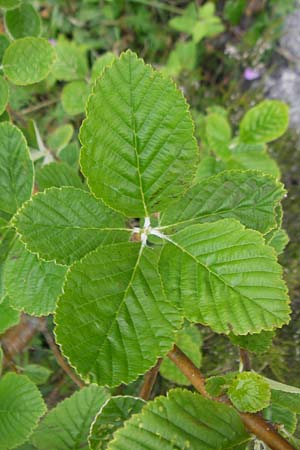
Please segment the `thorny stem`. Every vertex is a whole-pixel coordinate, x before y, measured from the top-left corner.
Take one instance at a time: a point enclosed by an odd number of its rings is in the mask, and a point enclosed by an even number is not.
[[[139,397],[143,399],[143,400],[147,400],[150,398],[152,390],[154,385],[162,362],[162,358],[159,358],[155,366],[150,369],[146,374],[142,385],[140,390]]]
[[[79,388],[85,387],[85,383],[76,376],[72,369],[61,354],[50,332],[49,332],[45,322],[45,325],[42,330],[42,334],[43,334],[47,342],[57,361],[57,362],[64,371],[73,381]]]
[[[292,445],[277,432],[273,425],[269,423],[258,414],[244,413],[237,411],[246,427],[249,432],[254,434],[272,450],[297,450]],[[185,376],[188,378],[191,383],[204,397],[209,398],[210,397],[205,388],[205,379],[201,372],[185,354],[175,345],[173,348],[168,354],[168,356]],[[214,400],[229,404],[232,404],[228,398],[221,397],[223,398],[214,398]]]

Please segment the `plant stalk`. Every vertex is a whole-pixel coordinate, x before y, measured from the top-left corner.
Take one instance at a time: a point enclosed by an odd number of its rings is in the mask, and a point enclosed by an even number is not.
[[[150,398],[152,390],[154,385],[162,362],[162,358],[159,358],[155,366],[150,369],[146,374],[142,385],[140,390],[139,397],[146,401]]]
[[[265,420],[258,414],[244,413],[237,411],[246,427],[249,432],[254,434],[272,450],[297,450],[292,445],[277,432],[273,425]],[[178,368],[189,380],[199,393],[200,392],[205,398],[211,398],[205,388],[205,379],[201,372],[185,354],[175,345],[173,348],[168,354],[168,356]],[[227,403],[231,405],[230,399],[222,397],[223,398],[213,398],[213,400]]]

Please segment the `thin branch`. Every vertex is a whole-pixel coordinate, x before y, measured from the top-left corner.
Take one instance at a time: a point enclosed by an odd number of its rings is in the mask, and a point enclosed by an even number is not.
[[[143,400],[147,400],[150,398],[153,387],[157,378],[158,373],[162,362],[162,358],[159,358],[155,366],[150,369],[146,374],[142,385],[140,390],[139,397],[143,399]]]
[[[251,362],[248,351],[242,348],[240,348],[240,359],[243,371],[251,371]]]
[[[51,334],[48,330],[45,322],[45,326],[42,330],[42,333],[44,336],[46,340],[49,347],[53,353],[57,361],[57,362],[64,371],[73,381],[79,388],[85,387],[85,383],[76,376],[72,369],[61,354],[59,349],[56,344]]]
[[[264,420],[259,414],[244,413],[237,411],[249,432],[254,434],[272,450],[296,450],[296,448],[294,447],[277,432],[273,425]],[[191,383],[204,397],[209,398],[210,397],[205,388],[205,379],[201,372],[185,354],[175,345],[168,355],[168,356],[188,379]],[[227,398],[221,397],[223,398],[214,398],[213,400],[219,401],[224,403],[231,404],[230,400]]]

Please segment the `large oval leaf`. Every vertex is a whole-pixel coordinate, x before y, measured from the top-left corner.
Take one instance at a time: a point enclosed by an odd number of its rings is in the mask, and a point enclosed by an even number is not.
[[[23,443],[28,437],[36,426],[39,419],[46,410],[43,400],[40,393],[34,383],[29,380],[26,376],[19,375],[9,372],[0,381],[0,437],[0,450],[6,450],[11,449]]]
[[[153,366],[159,356],[164,356],[174,343],[174,330],[179,327],[181,320],[177,309],[166,300],[157,269],[157,255],[153,249],[146,248],[142,249],[139,243],[124,243],[100,247],[72,266],[68,274],[63,295],[59,300],[56,315],[56,337],[64,353],[81,376],[103,385],[117,385],[123,382],[128,383]]]
[[[273,249],[266,245],[263,238],[257,231],[247,230],[237,221],[230,219],[225,219],[213,223],[192,225],[172,236],[171,241],[164,246],[160,261],[160,269],[168,298],[173,299],[182,307],[187,318],[194,321],[206,323],[217,332],[238,334],[257,333],[264,329],[269,330],[279,327],[288,322],[290,312],[286,287],[281,277],[282,270],[276,259]]]
[[[5,15],[5,23],[9,33],[14,39],[19,39],[28,36],[39,36],[41,32],[41,20],[39,15],[31,4],[24,3],[19,6],[21,7],[11,10],[7,11]]]
[[[87,117],[82,126],[80,137],[82,144],[81,165],[90,187],[96,196],[102,198],[107,204],[131,217],[143,217],[162,209],[163,205],[168,204],[173,197],[178,197],[183,191],[192,177],[197,156],[197,146],[193,134],[193,125],[184,99],[173,83],[143,63],[134,53],[128,51],[104,71],[103,75],[97,82],[87,105]]]
[[[41,422],[35,431],[30,440],[38,450],[88,450],[89,447],[87,441],[90,426],[96,414],[109,397],[107,391],[103,388],[98,387],[94,385],[91,385],[82,389],[74,394],[69,398],[59,403],[55,408],[51,410]]]
[[[246,442],[250,437],[246,432],[240,417],[232,407],[203,398],[197,393],[193,393],[186,390],[177,389],[169,392],[167,397],[159,397],[145,406],[140,414],[135,415],[127,421],[124,427],[116,432],[114,440],[108,445],[108,450],[126,450],[130,449],[139,450],[172,450],[176,449],[185,450],[222,450],[228,449],[242,442]]]
[[[160,222],[162,226],[169,227],[176,230],[196,222],[212,222],[224,218],[233,218],[238,220],[243,223],[246,227],[255,229],[263,233],[265,233],[276,226],[275,207],[282,198],[285,192],[282,184],[278,182],[273,178],[256,171],[224,171],[217,175],[206,179],[194,185],[185,193],[183,197],[173,204],[162,214]]]
[[[106,206],[89,193],[72,187],[64,187],[62,188],[51,188],[34,196],[18,213],[15,219],[15,225],[23,240],[31,251],[40,254],[45,260],[55,260],[59,263],[68,265],[105,242],[113,242],[122,238],[128,239],[130,230],[124,229],[124,218]]]

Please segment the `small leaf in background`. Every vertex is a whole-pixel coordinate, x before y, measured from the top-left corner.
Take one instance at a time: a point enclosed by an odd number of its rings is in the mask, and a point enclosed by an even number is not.
[[[242,16],[245,11],[247,4],[247,0],[227,0],[224,6],[224,18],[229,21],[232,25],[239,25]]]
[[[3,54],[4,56],[5,51],[8,47],[10,45],[10,41],[9,40],[5,34],[0,34],[0,62],[2,65]]]
[[[85,107],[88,97],[90,93],[90,88],[88,84],[84,81],[73,81],[73,82],[66,84],[63,89],[61,95],[62,105],[66,113],[72,116],[80,114],[85,111]]]
[[[230,399],[236,408],[241,411],[254,413],[263,409],[269,405],[271,398],[271,390],[267,381],[259,374],[252,372],[242,372],[237,375],[229,388],[228,393]]]
[[[72,138],[74,132],[74,128],[72,124],[64,124],[55,129],[54,131],[48,134],[47,139],[47,146],[56,153],[58,153],[65,147],[66,147]]]
[[[97,78],[101,75],[106,66],[110,66],[114,61],[116,58],[115,54],[111,52],[106,52],[105,54],[96,59],[97,60],[93,63],[91,75],[91,82],[95,82]]]
[[[51,370],[43,366],[36,364],[27,364],[21,368],[23,374],[27,376],[31,381],[37,385],[41,385],[45,383],[48,379],[51,373]]]
[[[185,353],[198,368],[200,367],[202,357],[201,350],[202,338],[199,330],[196,325],[190,325],[185,327],[176,334],[176,340],[175,342],[180,349]],[[160,367],[160,374],[165,378],[169,380],[174,383],[181,385],[190,385],[190,382],[174,364],[173,362],[166,358],[165,358],[162,363]]]
[[[23,243],[18,240],[16,240],[9,254],[4,267],[4,281],[5,287],[10,299],[10,303],[16,310],[25,312],[36,316],[47,315],[54,312],[57,300],[62,292],[62,288],[67,268],[54,263],[41,260],[34,254],[29,252],[25,247]]]
[[[0,114],[1,116],[4,112],[8,102],[9,96],[9,90],[8,85],[5,79],[1,76],[0,77]]]
[[[152,367],[159,356],[164,356],[171,348],[174,341],[174,334],[181,324],[181,317],[178,311],[165,297],[157,268],[157,252],[147,247],[142,250],[140,243],[127,242],[101,246],[73,265],[68,274],[63,293],[59,300],[55,318],[57,339],[64,353],[81,376],[102,385],[114,386],[132,381]],[[88,279],[86,283],[81,282]]]
[[[26,140],[20,130],[9,122],[4,122],[0,124],[0,208],[0,210],[10,215],[14,214],[17,209],[21,206],[23,202],[30,198],[33,184],[33,165],[30,156]]]
[[[46,78],[51,69],[55,59],[55,53],[53,48],[49,42],[46,39],[34,37],[26,37],[12,42],[5,52],[3,59],[3,69],[6,76],[11,82],[17,85],[28,85],[36,83]]]
[[[41,33],[41,20],[39,15],[31,4],[23,3],[19,7],[12,10],[7,11],[5,15],[5,24],[7,29],[9,33],[14,39],[18,39],[23,38],[27,36],[31,36],[38,37]]]
[[[89,437],[90,450],[103,450],[107,448],[116,430],[122,427],[124,422],[129,419],[132,415],[140,412],[146,402],[139,398],[127,396],[111,397],[103,406],[95,418],[94,422],[92,424]]]
[[[7,9],[7,10],[16,8],[17,7],[21,4],[21,0],[0,0],[0,8]]]
[[[240,138],[242,142],[249,143],[265,143],[270,142],[280,137],[287,129],[289,121],[289,113],[288,106],[283,102],[276,100],[265,100],[256,106],[248,111],[243,118],[240,124]]]
[[[229,388],[233,381],[236,375],[236,372],[230,372],[226,374],[219,376],[213,376],[209,378],[206,380],[205,387],[207,391],[211,396],[216,397],[217,397],[226,393],[227,389]]]
[[[161,70],[166,74],[170,76],[177,76],[184,70],[190,71],[194,69],[196,64],[197,53],[195,44],[191,41],[189,42],[181,42],[177,43],[175,49],[170,52],[166,66]]]
[[[238,414],[232,407],[203,398],[199,394],[180,389],[175,389],[168,392],[168,397],[161,396],[146,405],[140,414],[133,415],[124,426],[115,433],[114,438],[107,447],[108,450],[145,450],[145,443],[147,443],[147,450],[168,450],[175,449],[197,450],[228,449],[240,443],[250,439]]]
[[[86,189],[79,175],[78,170],[71,167],[66,163],[62,162],[54,162],[44,166],[40,168],[36,171],[36,183],[38,187],[41,192],[48,188],[53,187],[73,186],[82,189]]]
[[[33,430],[37,425],[39,418],[45,413],[46,409],[44,402],[40,393],[36,386],[25,376],[9,372],[0,379],[0,402],[1,406],[0,421],[0,433],[1,439],[0,444],[0,448],[7,449],[11,449],[25,442]]]
[[[232,133],[230,125],[227,119],[221,115],[216,113],[210,114],[206,117],[206,135],[209,148],[222,158],[227,158],[231,156],[231,152],[229,149],[229,145],[232,137]]]
[[[61,160],[77,170],[78,170],[79,162],[80,149],[78,143],[76,142],[72,142],[65,147],[61,150],[59,156]]]
[[[232,333],[228,336],[231,342],[235,345],[237,345],[242,348],[250,351],[256,353],[262,353],[268,350],[272,344],[272,341],[275,335],[275,331],[262,331],[261,333],[255,334],[250,334],[243,336],[236,336]]]
[[[44,417],[31,437],[30,440],[38,450],[73,450],[75,449],[88,450],[89,447],[87,442],[89,430],[92,422],[96,414],[109,397],[109,395],[106,389],[93,385],[81,389],[69,398],[62,401]]]
[[[55,46],[57,57],[54,65],[52,71],[53,76],[58,80],[67,81],[79,80],[84,79],[87,75],[88,69],[86,53],[85,49],[79,46],[74,42],[68,41],[61,38]]]
[[[6,295],[0,303],[0,334],[4,333],[6,330],[19,323],[20,319],[20,312],[12,308],[10,305],[9,297],[7,296]]]

